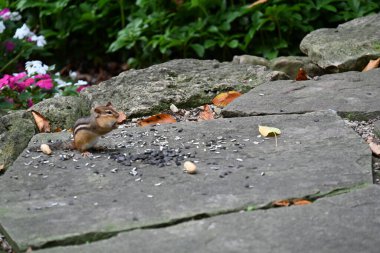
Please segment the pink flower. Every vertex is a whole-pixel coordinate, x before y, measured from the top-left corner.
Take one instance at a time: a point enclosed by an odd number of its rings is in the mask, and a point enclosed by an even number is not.
[[[91,85],[81,85],[83,86],[79,86],[76,90],[77,92],[81,92],[81,91]]]
[[[0,18],[1,16],[3,20],[6,20],[10,18],[11,13],[9,9],[10,8],[6,8],[2,10],[0,10]]]
[[[51,78],[47,79],[44,79],[40,80],[36,83],[36,87],[37,86],[41,88],[49,90],[53,88],[53,82]]]
[[[18,81],[23,78],[27,76],[26,72],[20,72],[22,73],[14,74],[14,80],[17,81]]]
[[[32,107],[34,104],[32,100],[33,99],[28,99],[27,104],[28,108]]]
[[[37,74],[39,75],[35,75],[34,78],[37,79],[42,79],[40,80],[47,79],[51,79],[50,75],[48,74]]]
[[[12,76],[7,74],[5,74],[0,80],[0,89],[5,86],[9,86],[11,81]]]
[[[19,91],[23,91],[26,88],[32,85],[35,81],[33,78],[27,78],[26,80],[19,82],[16,83]]]
[[[10,41],[6,41],[4,44],[4,46],[7,52],[11,52],[15,49],[15,45],[14,43]]]

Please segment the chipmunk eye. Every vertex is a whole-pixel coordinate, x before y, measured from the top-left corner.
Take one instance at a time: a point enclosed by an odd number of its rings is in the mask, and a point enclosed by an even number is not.
[[[112,111],[108,110],[106,110],[106,113],[111,115],[112,113],[113,115]]]

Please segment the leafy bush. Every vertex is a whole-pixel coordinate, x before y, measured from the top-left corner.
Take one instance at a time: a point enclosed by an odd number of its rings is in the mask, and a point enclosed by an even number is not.
[[[265,3],[252,6],[253,1],[241,0],[230,1],[224,0],[137,0],[133,2],[104,0],[89,0],[85,1],[69,0],[18,0],[11,4],[29,17],[29,23],[39,27],[40,31],[49,41],[48,49],[61,64],[65,61],[98,64],[110,60],[127,61],[132,67],[140,67],[175,58],[215,58],[221,60],[230,60],[234,54],[252,54],[272,58],[279,55],[300,54],[298,47],[301,39],[310,31],[323,27],[334,27],[342,22],[380,10],[380,3],[376,0],[295,0],[291,1],[279,0],[269,0]]]

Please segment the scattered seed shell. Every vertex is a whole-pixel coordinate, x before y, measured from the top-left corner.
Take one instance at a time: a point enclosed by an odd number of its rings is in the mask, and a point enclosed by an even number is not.
[[[197,171],[196,165],[193,163],[189,161],[186,161],[184,164],[184,171],[189,174],[195,174]]]
[[[49,146],[50,145],[45,144],[41,144],[40,149],[43,153],[48,155],[52,154],[52,152]]]

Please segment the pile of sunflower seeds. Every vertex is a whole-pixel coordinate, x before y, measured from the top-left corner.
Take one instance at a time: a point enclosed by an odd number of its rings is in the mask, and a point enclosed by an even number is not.
[[[182,154],[182,149],[175,149],[167,147],[165,147],[158,149],[147,149],[142,153],[133,154],[129,153],[123,153],[117,152],[110,155],[110,159],[112,159],[121,164],[126,166],[130,166],[134,163],[141,162],[139,163],[154,165],[160,167],[169,166],[173,164],[180,166],[183,160],[192,156],[191,154]]]

